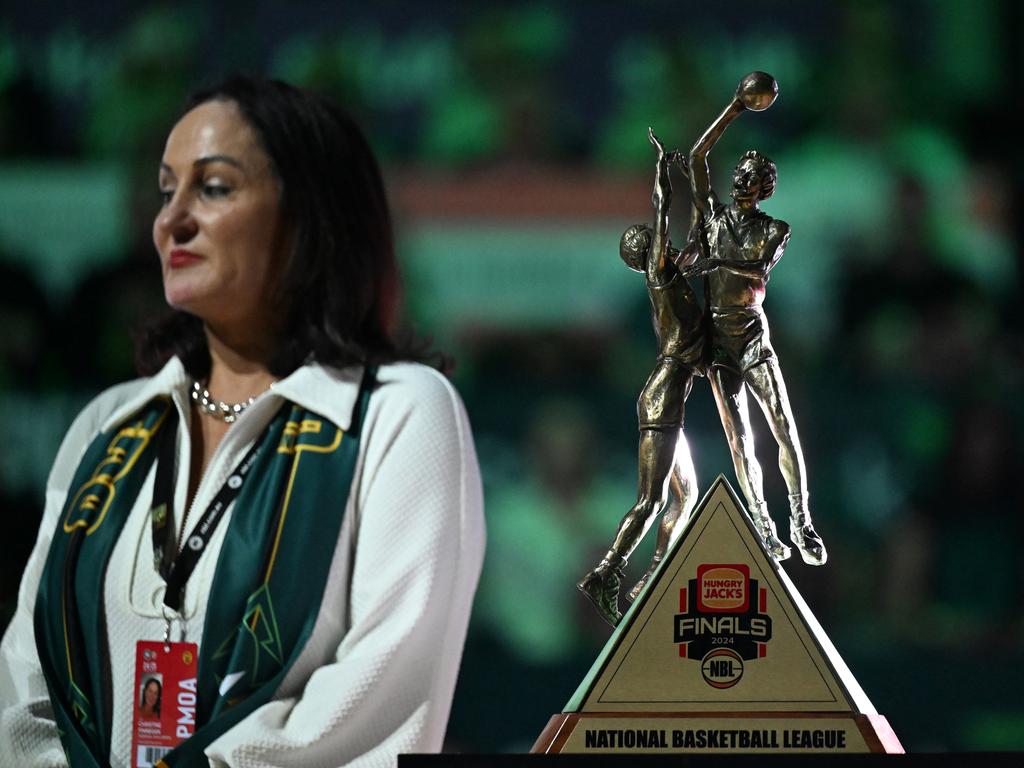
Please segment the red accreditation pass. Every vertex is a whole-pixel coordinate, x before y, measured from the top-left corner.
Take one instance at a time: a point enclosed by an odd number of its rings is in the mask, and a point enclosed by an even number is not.
[[[179,642],[139,641],[136,645],[136,667],[134,688],[132,762],[133,768],[153,768],[176,746],[191,736],[195,729],[198,657],[196,644]]]

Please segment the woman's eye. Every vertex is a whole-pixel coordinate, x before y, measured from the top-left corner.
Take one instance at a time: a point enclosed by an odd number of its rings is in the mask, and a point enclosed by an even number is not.
[[[223,197],[228,195],[231,191],[229,187],[219,184],[208,183],[203,185],[202,190],[204,195],[208,197]]]
[[[174,190],[168,189],[159,189],[159,195],[160,199],[163,205],[167,205],[170,201],[174,194]]]

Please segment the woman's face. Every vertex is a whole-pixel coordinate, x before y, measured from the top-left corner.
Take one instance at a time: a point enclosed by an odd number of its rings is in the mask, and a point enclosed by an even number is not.
[[[274,271],[280,268],[283,237],[280,209],[280,192],[270,159],[259,145],[256,135],[233,102],[208,101],[189,111],[173,128],[167,140],[159,173],[159,188],[164,202],[153,226],[153,239],[160,257],[166,301],[172,306],[202,318],[210,327],[234,334],[260,334],[274,321],[269,306]]]
[[[156,682],[151,680],[145,687],[144,692],[144,702],[145,706],[151,709],[157,704],[159,697],[159,686]]]

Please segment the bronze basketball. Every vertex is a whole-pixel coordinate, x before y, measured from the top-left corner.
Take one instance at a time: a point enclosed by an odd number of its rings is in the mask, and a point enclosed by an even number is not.
[[[778,84],[774,77],[764,72],[755,71],[745,76],[738,85],[736,95],[747,109],[757,112],[765,110],[773,104],[778,94]]]

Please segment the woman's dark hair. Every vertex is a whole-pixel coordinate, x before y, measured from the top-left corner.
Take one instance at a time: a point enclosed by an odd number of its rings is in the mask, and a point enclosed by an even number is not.
[[[281,211],[290,246],[274,297],[286,315],[277,350],[269,365],[271,374],[285,376],[310,359],[333,366],[426,358],[422,345],[395,342],[394,331],[398,289],[398,275],[390,215],[380,171],[368,143],[355,122],[327,98],[280,81],[235,76],[211,88],[198,91],[188,99],[182,114],[208,101],[234,102],[270,159],[281,190]],[[209,373],[210,359],[200,319],[181,311],[174,311],[136,335],[136,365],[141,375],[153,375],[174,354],[179,356],[192,377],[203,378]]]

